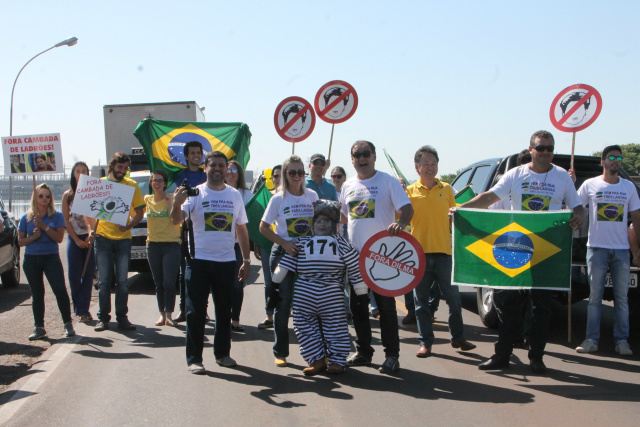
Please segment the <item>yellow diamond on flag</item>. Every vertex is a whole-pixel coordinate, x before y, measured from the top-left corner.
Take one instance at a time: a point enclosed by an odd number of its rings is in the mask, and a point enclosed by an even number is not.
[[[512,278],[561,251],[558,247],[536,235],[518,224],[514,222],[507,226],[467,246],[466,249],[490,265]]]

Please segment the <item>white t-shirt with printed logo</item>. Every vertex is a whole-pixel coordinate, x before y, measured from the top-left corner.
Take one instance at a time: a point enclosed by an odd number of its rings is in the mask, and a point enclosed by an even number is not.
[[[242,196],[239,191],[227,185],[224,190],[218,191],[212,190],[204,183],[196,187],[200,192],[198,196],[189,197],[182,206],[182,210],[190,216],[193,223],[193,229],[195,244],[195,259],[221,262],[236,261],[234,246],[236,234],[236,226],[248,223]]]
[[[312,235],[312,222],[314,214],[314,209],[312,203],[318,200],[318,196],[316,192],[305,188],[304,194],[300,196],[295,196],[288,192],[283,196],[283,192],[279,192],[271,198],[261,220],[268,224],[276,223],[276,228],[275,233],[287,241],[291,241],[299,237]]]
[[[339,198],[342,212],[348,219],[348,234],[353,246],[360,251],[368,239],[376,233],[387,229],[389,225],[395,222],[395,212],[405,205],[410,204],[410,200],[398,180],[386,173],[377,170],[373,177],[365,180],[359,180],[356,176],[349,179],[343,184]]]
[[[618,183],[612,184],[605,182],[603,178],[599,176],[585,181],[578,191],[578,195],[583,205],[589,208],[589,229],[587,246],[594,248],[621,249],[629,249],[627,230],[627,220],[629,212],[640,209],[640,201],[634,184],[627,180],[620,178]]]
[[[555,165],[546,173],[534,173],[529,167],[529,163],[509,170],[490,191],[501,199],[511,196],[511,208],[515,210],[536,211],[561,210],[563,201],[567,208],[572,209],[581,204],[576,191],[574,183],[567,171]]]

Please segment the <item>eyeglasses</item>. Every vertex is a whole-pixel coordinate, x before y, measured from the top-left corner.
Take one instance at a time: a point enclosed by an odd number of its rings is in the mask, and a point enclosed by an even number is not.
[[[325,166],[326,164],[327,163],[323,160],[321,159],[317,159],[312,162],[312,164],[315,166]]]
[[[302,169],[299,170],[288,170],[287,173],[290,177],[295,177],[296,175],[296,174],[301,177],[307,176],[304,170]]]
[[[372,155],[371,151],[366,150],[368,151],[363,151],[361,152],[357,151],[352,153],[352,157],[358,159],[361,157],[368,158]]]
[[[41,198],[45,198],[49,199],[51,198],[51,194],[38,194],[38,197]]]
[[[229,173],[238,173],[238,169],[234,167],[232,168],[228,168],[227,171]]]
[[[554,145],[537,145],[532,147],[539,152],[544,152],[545,150],[552,153],[554,150]]]
[[[272,179],[279,179],[281,175],[272,175]]]
[[[332,177],[330,178],[337,179],[342,179],[343,175],[344,174],[335,174],[330,176]]]
[[[606,158],[612,161],[614,160],[620,162],[624,159],[623,158],[622,156],[608,155]]]

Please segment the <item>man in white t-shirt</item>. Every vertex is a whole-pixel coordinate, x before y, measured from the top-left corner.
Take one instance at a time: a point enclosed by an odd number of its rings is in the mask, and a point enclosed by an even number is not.
[[[621,355],[629,356],[633,354],[627,341],[629,334],[629,314],[627,297],[630,272],[630,261],[627,222],[630,217],[635,229],[640,228],[640,202],[635,185],[619,176],[620,163],[623,159],[621,148],[616,144],[603,149],[601,163],[604,175],[586,180],[578,190],[578,194],[583,205],[588,206],[589,216],[589,229],[587,247],[587,262],[590,291],[587,316],[586,338],[576,350],[579,354],[598,351],[602,300],[608,271],[610,271],[613,286],[615,311],[614,328],[615,351]]]
[[[554,139],[552,134],[546,131],[538,131],[531,136],[529,149],[532,158],[531,162],[509,170],[494,187],[458,207],[461,208],[486,208],[499,200],[511,197],[511,209],[532,211],[561,210],[563,202],[574,211],[568,225],[577,230],[582,224],[583,208],[578,196],[572,179],[567,171],[552,164],[554,148]],[[499,338],[495,346],[495,354],[478,366],[480,370],[489,370],[507,368],[520,323],[517,318],[521,315],[521,308],[528,290],[494,290],[494,301],[500,320]],[[529,339],[530,348],[529,353],[530,367],[534,373],[543,373],[547,370],[542,360],[551,318],[550,306],[552,291],[541,289],[531,289],[531,296],[533,304],[532,321]]]
[[[354,247],[360,252],[368,239],[379,231],[388,230],[391,235],[397,234],[409,224],[413,215],[413,208],[399,181],[390,175],[375,169],[376,154],[374,145],[367,141],[357,141],[351,148],[352,164],[358,174],[343,183],[339,199],[342,205],[342,223],[348,223],[348,235]],[[399,344],[398,323],[395,299],[374,293],[380,315],[381,338],[386,358],[379,371],[383,373],[391,373],[399,370]],[[352,366],[370,365],[374,351],[371,345],[371,326],[369,322],[368,310],[369,298],[367,294],[358,297],[351,286],[351,308],[356,336],[356,353],[347,359],[347,365]],[[400,219],[396,223],[395,212],[400,212]]]
[[[189,217],[192,219],[195,253],[187,262],[186,274],[186,353],[188,368],[194,374],[205,374],[202,357],[208,296],[211,290],[215,307],[216,324],[213,347],[216,362],[221,366],[229,367],[236,366],[236,362],[230,357],[231,339],[231,296],[234,280],[236,261],[234,246],[236,236],[242,253],[243,263],[239,272],[239,280],[243,281],[247,279],[250,267],[250,254],[248,234],[246,226],[247,218],[242,197],[239,191],[225,184],[224,180],[228,164],[226,156],[217,150],[206,155],[204,164],[207,181],[196,187],[199,191],[199,195],[188,197],[184,187],[178,187],[175,192],[171,215],[172,224],[180,224]]]

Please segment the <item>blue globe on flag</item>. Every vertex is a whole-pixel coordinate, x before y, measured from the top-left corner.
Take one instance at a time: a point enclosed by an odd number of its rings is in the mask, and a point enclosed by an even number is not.
[[[186,160],[184,156],[184,145],[189,142],[194,141],[200,142],[203,147],[203,155],[201,165],[204,160],[204,158],[208,152],[212,151],[211,145],[208,139],[196,133],[188,132],[182,132],[173,137],[168,146],[169,155],[172,161],[187,166]]]
[[[512,269],[516,269],[524,266],[531,260],[534,250],[533,241],[526,235],[518,231],[510,231],[503,234],[496,239],[493,245],[493,255],[497,263],[505,268]]]

